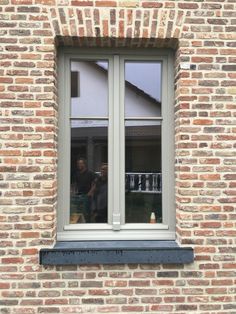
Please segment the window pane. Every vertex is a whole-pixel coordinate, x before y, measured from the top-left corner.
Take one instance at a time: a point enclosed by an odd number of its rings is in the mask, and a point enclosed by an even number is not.
[[[125,154],[126,172],[125,181],[126,192],[125,203],[126,209],[125,213],[126,219],[126,223],[150,223],[151,215],[154,211],[156,222],[162,222],[162,189],[161,158],[161,128],[160,121],[143,121],[133,120],[131,121],[127,121],[125,127]]]
[[[129,61],[125,63],[125,117],[136,117],[161,116],[161,63],[153,61]]]
[[[71,64],[71,117],[108,117],[108,61],[72,61]]]
[[[70,217],[70,223],[107,223],[108,181],[108,154],[107,150],[108,128],[108,122],[105,120],[73,120],[71,123],[71,184]]]

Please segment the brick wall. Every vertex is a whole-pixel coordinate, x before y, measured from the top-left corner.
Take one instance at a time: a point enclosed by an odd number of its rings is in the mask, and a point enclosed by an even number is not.
[[[235,0],[157,1],[31,0],[0,0],[0,148],[0,208],[0,311],[5,314],[66,313],[101,313],[126,312],[235,314],[235,248],[236,157],[236,5]],[[57,183],[56,172],[57,150],[57,93],[56,56],[57,46],[85,46],[170,47],[176,50],[175,108],[176,129],[176,195],[177,239],[183,245],[193,245],[195,252],[195,263],[188,265],[107,265],[59,267],[41,267],[38,261],[38,252],[41,247],[49,247],[54,244],[56,236],[56,221]]]

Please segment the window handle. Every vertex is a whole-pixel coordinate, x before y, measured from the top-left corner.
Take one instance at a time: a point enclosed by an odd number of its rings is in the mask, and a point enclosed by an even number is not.
[[[113,224],[112,229],[115,231],[119,231],[120,229],[120,214],[115,214],[114,212],[113,217]]]

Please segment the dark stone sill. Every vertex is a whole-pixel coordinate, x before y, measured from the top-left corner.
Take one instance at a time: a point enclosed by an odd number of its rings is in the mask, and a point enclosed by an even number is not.
[[[192,263],[194,259],[193,250],[191,247],[181,247],[174,241],[159,241],[155,240],[147,241],[138,240],[136,241],[88,241],[66,242],[57,242],[53,248],[49,249],[40,249],[40,265],[69,265],[102,264],[133,264],[131,263],[140,264],[154,264],[158,263],[165,264],[183,264]]]

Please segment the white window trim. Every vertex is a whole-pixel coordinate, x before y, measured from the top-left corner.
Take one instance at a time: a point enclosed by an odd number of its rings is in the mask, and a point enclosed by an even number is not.
[[[112,240],[175,240],[174,168],[174,105],[173,96],[174,88],[173,53],[171,50],[151,49],[138,49],[134,50],[120,49],[63,49],[59,50],[58,77],[59,117],[58,167],[58,226],[57,241]],[[108,85],[109,93],[108,159],[108,208],[113,209],[108,211],[108,220],[109,224],[97,223],[85,224],[69,224],[70,204],[70,127],[69,119],[70,115],[70,59],[87,60],[107,59],[109,63]],[[162,213],[163,223],[151,224],[142,223],[136,224],[124,224],[125,194],[125,182],[124,107],[124,65],[124,60],[153,60],[162,62],[162,133]],[[114,81],[121,83],[113,89]],[[168,143],[168,145],[163,145],[163,143]]]

